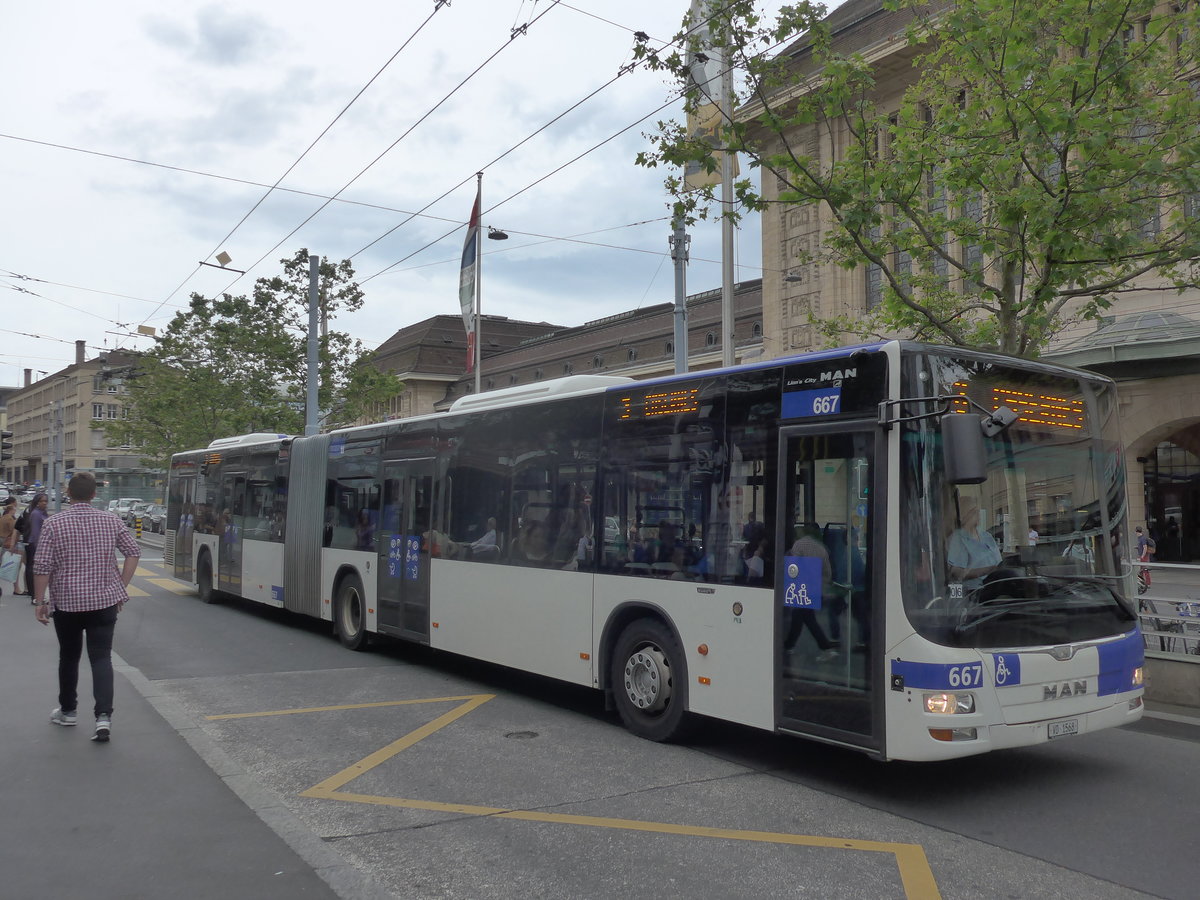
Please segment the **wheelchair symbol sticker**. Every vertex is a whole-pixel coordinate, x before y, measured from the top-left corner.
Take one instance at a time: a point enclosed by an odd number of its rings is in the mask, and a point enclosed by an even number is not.
[[[1002,654],[993,654],[996,687],[1020,684],[1020,656],[1013,654],[1008,655]]]

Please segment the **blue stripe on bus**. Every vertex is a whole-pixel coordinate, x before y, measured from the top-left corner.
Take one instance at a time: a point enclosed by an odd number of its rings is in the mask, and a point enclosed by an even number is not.
[[[1099,662],[1098,694],[1102,696],[1130,691],[1138,687],[1133,682],[1133,671],[1144,664],[1144,647],[1140,631],[1135,629],[1119,641],[1097,646]]]

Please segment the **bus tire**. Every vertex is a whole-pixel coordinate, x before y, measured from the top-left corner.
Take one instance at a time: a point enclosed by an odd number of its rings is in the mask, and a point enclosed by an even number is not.
[[[625,727],[636,736],[658,742],[676,741],[685,736],[689,720],[687,713],[687,677],[683,651],[670,629],[657,619],[643,618],[634,621],[622,631],[616,643],[611,666],[611,682],[616,706]]]
[[[213,574],[211,556],[206,552],[202,552],[197,562],[197,581],[199,598],[203,603],[210,604],[214,603],[218,597],[213,585]]]
[[[338,584],[334,607],[334,624],[337,637],[344,647],[356,651],[365,649],[367,643],[365,598],[361,582],[358,577],[353,575],[345,578]]]

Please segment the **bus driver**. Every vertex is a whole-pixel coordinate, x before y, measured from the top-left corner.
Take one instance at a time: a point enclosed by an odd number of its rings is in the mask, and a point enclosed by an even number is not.
[[[974,590],[981,587],[985,576],[994,570],[1002,561],[1001,553],[992,535],[980,527],[980,512],[978,498],[961,495],[958,499],[959,527],[952,532],[947,542],[947,560],[950,570],[950,581],[962,583],[967,590]]]

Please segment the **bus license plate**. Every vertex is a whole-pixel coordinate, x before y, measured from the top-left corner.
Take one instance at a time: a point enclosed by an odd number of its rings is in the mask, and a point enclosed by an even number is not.
[[[1078,718],[1055,722],[1048,723],[1048,738],[1052,739],[1064,736],[1078,734],[1079,730],[1079,725]]]

